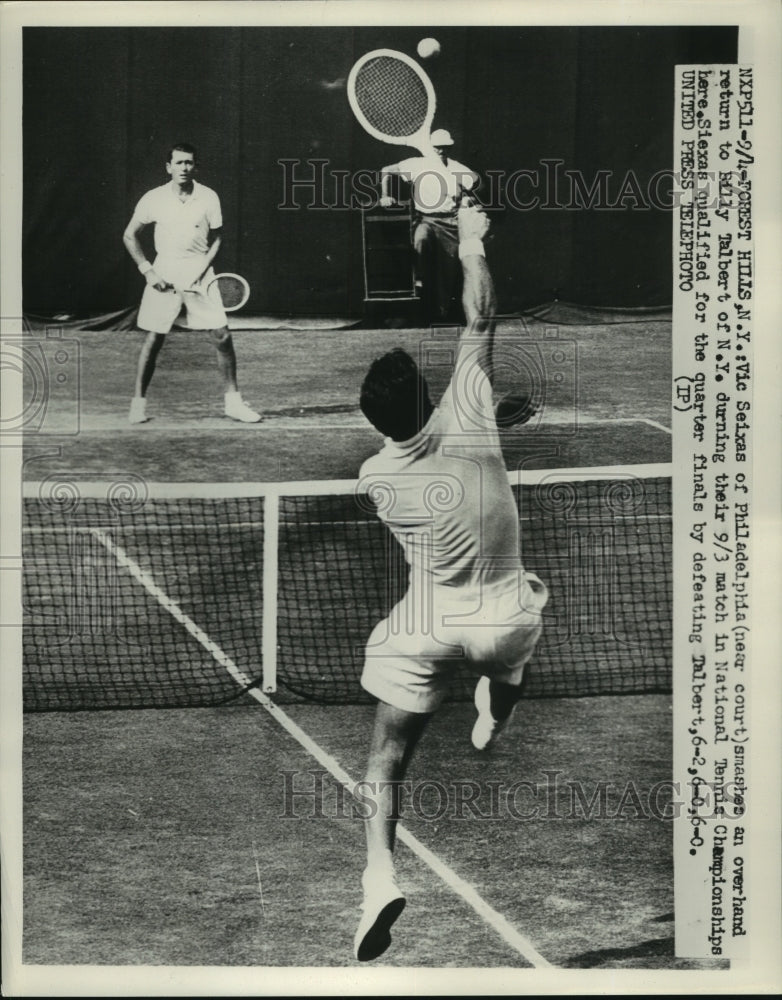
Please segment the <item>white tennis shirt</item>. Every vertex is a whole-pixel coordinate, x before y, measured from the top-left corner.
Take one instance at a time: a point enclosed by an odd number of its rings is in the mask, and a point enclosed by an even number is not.
[[[456,200],[462,190],[470,190],[473,185],[473,175],[469,168],[457,161],[449,158],[447,164],[443,164],[439,157],[433,158],[421,156],[406,159],[396,164],[400,174],[411,183],[414,205],[422,214],[455,212],[457,205]]]
[[[134,211],[134,218],[139,224],[155,224],[154,241],[155,249],[158,254],[167,258],[182,258],[205,254],[209,248],[208,234],[210,230],[222,228],[223,223],[219,196],[211,189],[194,181],[192,194],[183,203],[169,183],[150,190],[141,197]]]
[[[194,181],[191,196],[182,202],[170,182],[146,192],[138,202],[133,215],[134,222],[145,225],[154,224],[154,244],[157,255],[154,264],[156,271],[163,277],[177,285],[187,286],[200,275],[203,269],[202,258],[209,250],[209,231],[221,228],[223,223],[219,196],[211,189]]]
[[[462,345],[457,370],[440,404],[418,435],[402,443],[387,439],[381,451],[361,465],[359,489],[368,491],[377,504],[377,515],[390,529],[403,548],[407,563],[417,579],[428,580],[437,587],[477,589],[507,582],[509,586],[517,586],[522,567],[519,550],[519,518],[501,450],[494,411],[492,389],[486,374],[470,356],[471,347]]]

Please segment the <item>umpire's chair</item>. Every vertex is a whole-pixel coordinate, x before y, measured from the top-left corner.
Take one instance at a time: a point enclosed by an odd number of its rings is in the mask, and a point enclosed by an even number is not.
[[[362,227],[365,311],[369,320],[395,319],[400,323],[407,319],[414,323],[418,323],[420,298],[416,288],[414,269],[414,252],[412,244],[412,213],[410,205],[402,203],[386,208],[376,206],[362,210]]]

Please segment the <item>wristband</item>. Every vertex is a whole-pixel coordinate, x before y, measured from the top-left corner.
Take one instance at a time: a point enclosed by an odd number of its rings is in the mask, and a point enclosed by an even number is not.
[[[142,275],[146,275],[148,271],[152,270],[153,266],[149,261],[144,261],[142,264],[138,265],[138,269]]]
[[[466,239],[459,244],[459,256],[460,260],[467,256],[474,255],[485,257],[485,253],[483,243],[481,239],[476,237],[472,237]]]

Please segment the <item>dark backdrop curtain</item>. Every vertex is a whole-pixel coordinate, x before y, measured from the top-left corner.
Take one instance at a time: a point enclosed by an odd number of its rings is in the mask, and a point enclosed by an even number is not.
[[[656,208],[567,209],[570,191],[564,171],[579,171],[588,188],[600,171],[609,171],[609,201],[629,182],[628,207],[639,190],[647,200],[652,179],[672,163],[674,68],[678,62],[736,62],[737,32],[735,28],[381,28],[26,28],[24,34],[24,202],[23,271],[25,311],[85,315],[136,305],[143,284],[121,244],[121,234],[141,193],[164,182],[167,147],[179,140],[194,142],[200,153],[200,180],[219,191],[225,218],[225,241],[219,267],[244,273],[253,285],[253,313],[330,316],[361,315],[363,290],[359,212],[341,204],[338,182],[350,196],[352,171],[377,168],[412,152],[379,144],[359,129],[348,106],[344,82],[353,60],[370,48],[389,47],[412,53],[421,34],[435,34],[444,46],[440,59],[429,67],[439,97],[435,125],[449,128],[458,142],[453,155],[485,176],[492,171],[497,202],[491,258],[502,311],[514,311],[554,298],[597,306],[660,306],[671,301],[671,212]],[[507,178],[520,170],[545,171],[544,160],[558,172],[558,193],[538,185],[541,204],[523,211],[508,202]],[[323,171],[325,185],[284,191],[285,172],[301,180]],[[526,201],[534,194],[531,182],[521,180],[513,193]],[[280,160],[301,161],[285,168]]]

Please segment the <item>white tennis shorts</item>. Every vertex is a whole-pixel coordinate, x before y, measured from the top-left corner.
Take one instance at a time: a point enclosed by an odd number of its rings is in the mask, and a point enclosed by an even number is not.
[[[444,699],[453,674],[460,665],[465,665],[473,672],[510,685],[520,685],[524,667],[532,655],[542,631],[542,611],[548,600],[548,589],[534,573],[521,573],[511,586],[505,580],[500,588],[485,588],[480,595],[474,591],[450,593],[448,588],[430,588],[430,597],[415,595],[410,590],[388,616],[375,627],[367,643],[361,683],[365,690],[377,698],[404,711],[426,714],[435,711]]]
[[[140,305],[137,322],[140,328],[147,331],[163,334],[169,333],[174,325],[197,331],[222,329],[227,326],[227,319],[217,284],[206,291],[208,284],[215,275],[213,269],[209,268],[197,286],[205,291],[190,290],[191,282],[186,275],[170,265],[156,261],[153,267],[158,274],[175,285],[177,290],[161,292],[149,285],[145,288]]]

